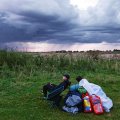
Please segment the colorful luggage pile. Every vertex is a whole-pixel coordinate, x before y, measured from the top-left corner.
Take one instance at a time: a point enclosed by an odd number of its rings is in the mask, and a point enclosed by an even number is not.
[[[66,105],[63,106],[63,110],[67,112],[74,113],[74,114],[80,112],[90,113],[94,112],[97,115],[103,114],[104,112],[102,104],[100,97],[96,96],[98,95],[92,94],[94,95],[89,95],[85,88],[81,87],[76,86],[72,86],[69,92],[66,96],[64,100],[64,104]],[[78,89],[76,88],[78,87]]]

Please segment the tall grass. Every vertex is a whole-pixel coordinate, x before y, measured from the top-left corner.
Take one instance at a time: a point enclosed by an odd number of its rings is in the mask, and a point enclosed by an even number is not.
[[[119,74],[120,72],[120,60],[114,59],[104,59],[97,57],[97,60],[93,55],[93,54],[86,55],[82,56],[80,55],[75,57],[75,56],[71,54],[69,55],[62,54],[60,55],[55,54],[51,56],[47,56],[39,55],[35,56],[34,54],[30,54],[17,52],[12,51],[10,52],[4,51],[0,51],[0,70],[2,70],[5,68],[9,69],[10,70],[20,71],[23,70],[29,72],[30,72],[33,70],[46,71],[50,72],[55,71],[60,71],[64,70],[71,71],[86,71],[101,72],[105,72]]]

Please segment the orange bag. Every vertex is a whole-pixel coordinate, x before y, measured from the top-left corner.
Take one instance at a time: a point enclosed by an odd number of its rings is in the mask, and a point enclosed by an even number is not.
[[[99,97],[96,95],[91,95],[90,99],[94,113],[98,115],[101,114],[105,113],[104,112],[102,104],[100,97]]]

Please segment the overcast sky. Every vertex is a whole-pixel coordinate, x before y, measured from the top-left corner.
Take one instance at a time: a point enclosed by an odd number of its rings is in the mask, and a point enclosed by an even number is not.
[[[107,44],[111,47],[113,45],[113,48],[120,48],[120,0],[0,0],[0,47],[7,46],[12,47],[16,47],[29,49],[38,49],[39,46],[39,51],[43,50],[42,45],[48,44],[44,51],[51,50],[51,52],[54,44],[59,46],[55,50],[60,49],[68,49],[72,47],[72,50],[76,50],[74,46],[74,48],[71,46],[80,45],[91,45],[94,49],[96,45]],[[85,46],[89,49],[91,47]],[[112,49],[112,47],[109,48],[107,49]],[[61,47],[64,45],[64,47],[62,48]],[[52,47],[49,46],[52,45]]]

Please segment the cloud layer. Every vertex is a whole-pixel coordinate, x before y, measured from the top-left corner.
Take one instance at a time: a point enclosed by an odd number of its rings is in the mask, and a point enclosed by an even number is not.
[[[1,46],[0,47],[9,49],[21,51],[32,52],[41,52],[56,51],[64,50],[71,51],[80,51],[95,50],[103,50],[101,51],[110,50],[119,49],[120,43],[104,43],[106,42],[98,43],[82,43],[66,44],[56,44],[52,43],[36,42],[26,42],[28,43],[20,42],[21,43],[17,42],[9,42],[11,43],[6,43],[4,46],[4,44]]]
[[[66,43],[100,43],[104,41],[110,43],[120,43],[120,1],[118,0],[99,0],[97,6],[90,8],[89,7],[86,11],[82,11],[78,9],[78,8],[71,5],[69,0],[19,0],[21,1],[15,0],[1,0],[0,3],[0,43],[17,42],[44,42],[61,44]]]

